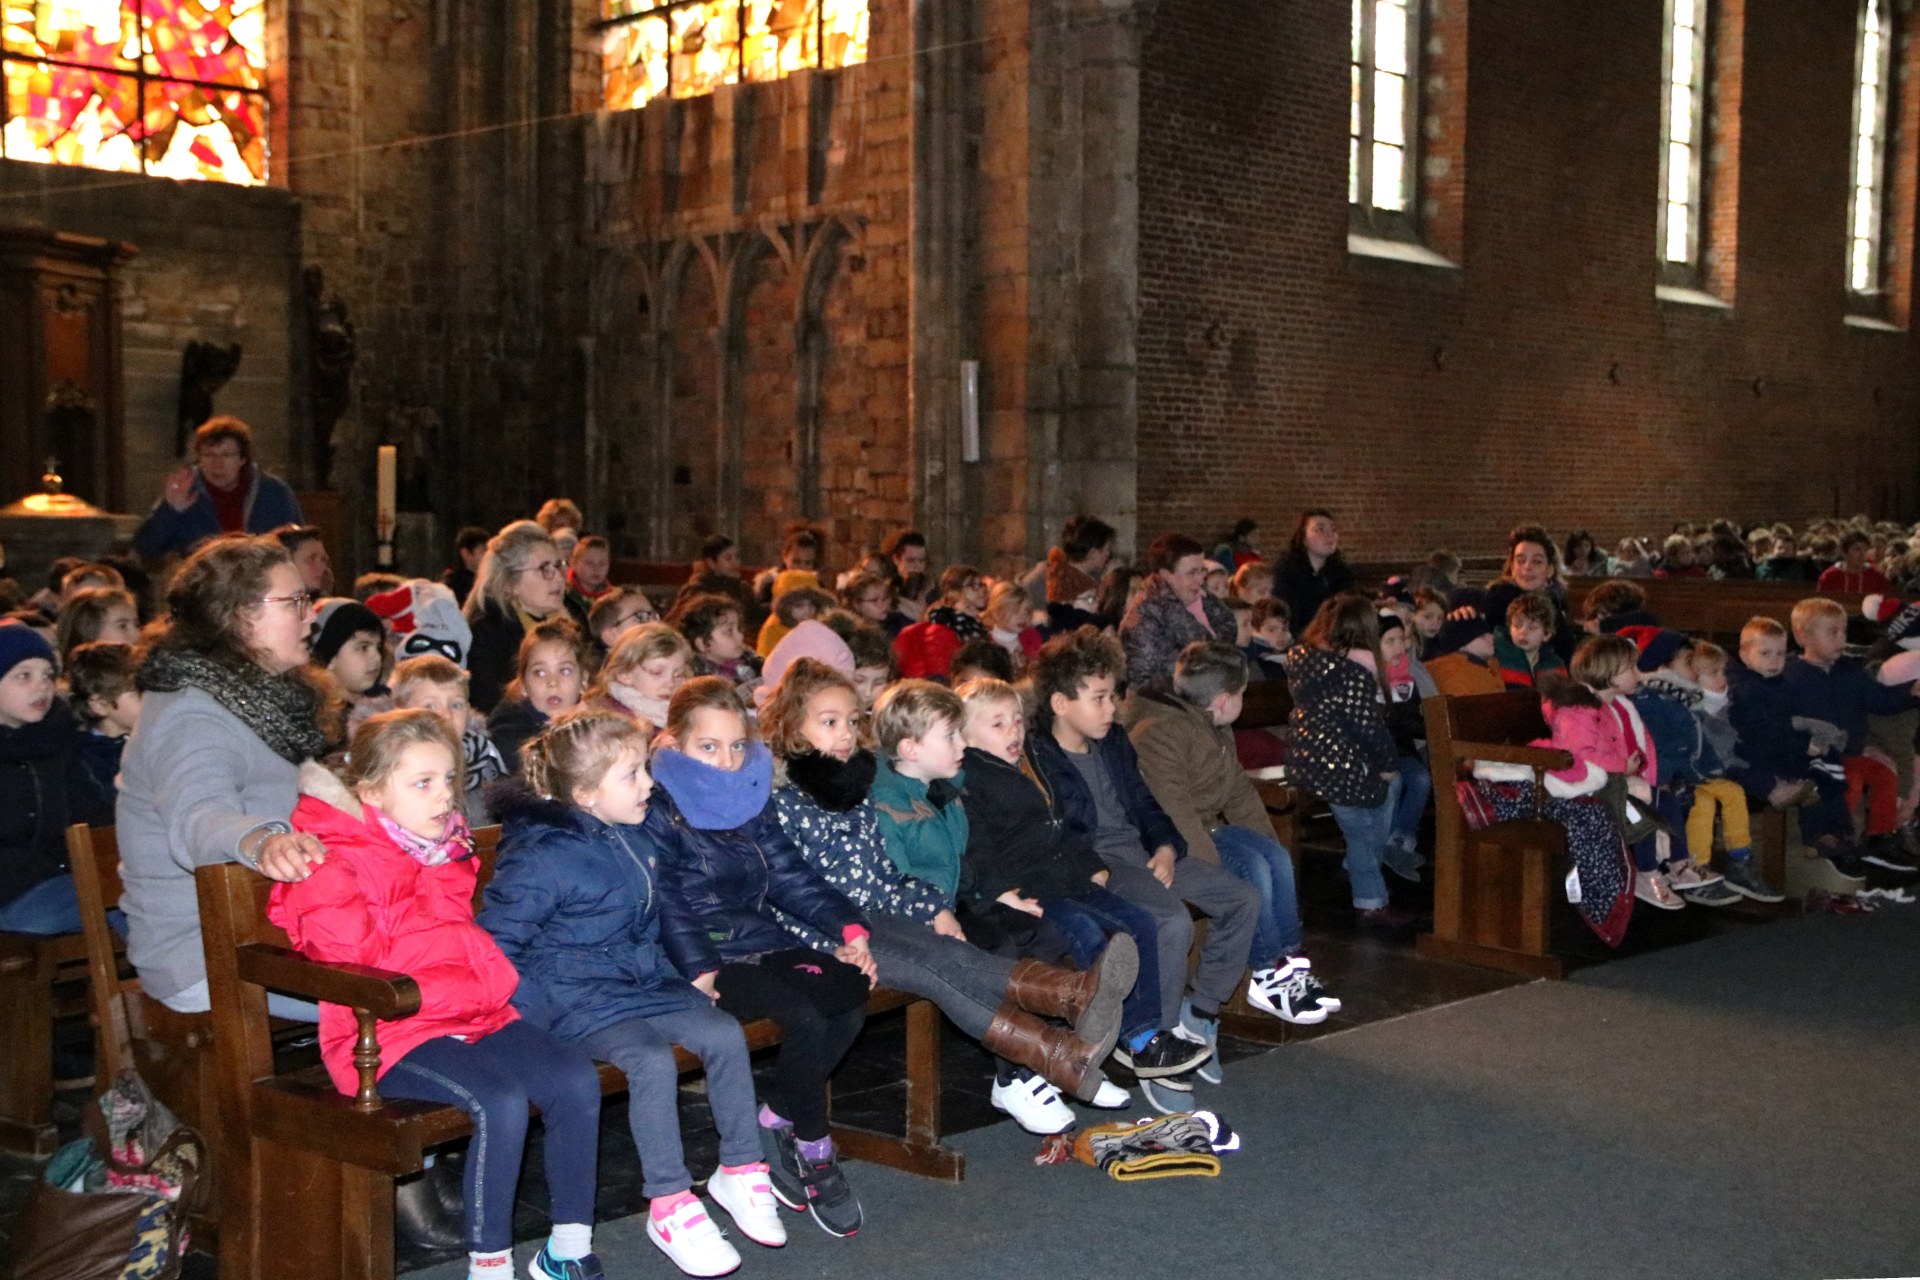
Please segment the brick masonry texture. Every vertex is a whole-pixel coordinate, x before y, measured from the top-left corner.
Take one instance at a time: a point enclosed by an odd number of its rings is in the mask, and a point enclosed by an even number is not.
[[[1853,63],[1853,6],[1745,0],[1738,181],[1715,217],[1738,220],[1737,304],[1731,312],[1656,301],[1653,251],[1663,5],[1656,0],[1591,5],[1577,0],[1436,0],[1435,38],[1464,40],[1464,127],[1467,158],[1459,270],[1410,266],[1350,256],[1346,246],[1347,8],[1308,0],[1235,6],[1230,19],[1207,0],[1161,0],[1144,43],[1141,124],[1141,528],[1213,529],[1244,512],[1281,537],[1297,508],[1324,504],[1340,514],[1352,550],[1368,557],[1490,547],[1521,516],[1613,537],[1721,514],[1748,520],[1844,511],[1911,515],[1916,495],[1912,336],[1846,326],[1843,264]],[[1894,146],[1913,150],[1910,126]]]

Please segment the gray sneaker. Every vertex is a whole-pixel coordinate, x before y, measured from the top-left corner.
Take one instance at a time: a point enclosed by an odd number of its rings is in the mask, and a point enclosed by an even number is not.
[[[1708,883],[1690,888],[1681,889],[1676,886],[1676,890],[1689,904],[1712,907],[1722,907],[1734,905],[1743,901],[1743,895],[1733,889],[1721,878]]]
[[[1784,901],[1785,895],[1767,883],[1751,859],[1728,860],[1723,875],[1723,887],[1738,896],[1764,903],[1778,903]]]

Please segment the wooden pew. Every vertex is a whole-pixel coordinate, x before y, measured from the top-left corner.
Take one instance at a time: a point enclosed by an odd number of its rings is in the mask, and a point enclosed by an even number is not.
[[[1286,681],[1266,680],[1249,683],[1245,693],[1241,713],[1232,726],[1234,730],[1284,728],[1293,708]],[[1284,780],[1256,779],[1255,786],[1265,805],[1279,840],[1288,850],[1298,866],[1298,823],[1308,799]]]
[[[1555,979],[1564,977],[1564,962],[1551,951],[1551,911],[1566,850],[1564,828],[1540,815],[1544,799],[1543,773],[1571,765],[1567,752],[1525,746],[1548,733],[1532,691],[1458,697],[1433,697],[1424,701],[1436,818],[1433,878],[1435,899],[1433,931],[1417,938],[1418,953],[1433,958]],[[1536,817],[1471,829],[1466,824],[1454,785],[1475,760],[1525,765],[1535,771]]]
[[[1647,609],[1666,627],[1714,640],[1731,651],[1737,645],[1740,628],[1754,615],[1770,617],[1787,627],[1793,605],[1799,600],[1817,595],[1833,600],[1846,610],[1854,631],[1861,625],[1860,609],[1865,596],[1855,593],[1816,592],[1809,584],[1757,580],[1657,579],[1634,579],[1647,592]],[[1577,620],[1588,592],[1607,579],[1570,578],[1566,585],[1570,612]]]
[[[85,939],[79,934],[42,936],[0,932],[0,1148],[32,1156],[52,1154],[59,1140],[52,1114],[54,1078],[52,1059],[57,987],[84,978],[86,962]]]
[[[264,909],[272,883],[246,867],[228,863],[196,871],[214,1015],[222,1149],[215,1154],[215,1186],[224,1216],[220,1252],[221,1280],[324,1280],[390,1280],[394,1273],[393,1178],[418,1171],[427,1150],[472,1132],[465,1112],[435,1104],[379,1097],[376,1020],[409,1017],[420,1008],[418,986],[406,976],[364,967],[317,964],[292,953],[285,934],[267,920]],[[904,1008],[907,1021],[906,1137],[835,1125],[835,1143],[848,1156],[951,1182],[964,1177],[964,1156],[940,1143],[940,1014],[932,1003],[882,988],[869,999],[868,1014]],[[340,1095],[323,1068],[276,1074],[267,1026],[267,990],[352,1007],[361,1028],[355,1059],[361,1075],[357,1097]],[[775,1025],[759,1020],[744,1026],[749,1048],[762,1049],[779,1040]],[[618,1069],[601,1064],[602,1091],[617,1096],[627,1085]],[[498,828],[474,833],[489,876]],[[682,1072],[698,1070],[698,1060],[675,1049]]]
[[[105,1091],[122,1068],[137,1070],[153,1093],[186,1123],[200,1130],[213,1152],[220,1145],[211,1048],[214,1027],[211,1013],[182,1014],[145,995],[138,978],[126,967],[124,944],[109,924],[107,912],[118,905],[123,892],[115,828],[68,827],[67,846],[81,912],[89,988],[88,1004],[95,1035],[95,1095]],[[194,1244],[209,1252],[216,1251],[219,1203],[210,1197],[206,1214],[194,1216]]]

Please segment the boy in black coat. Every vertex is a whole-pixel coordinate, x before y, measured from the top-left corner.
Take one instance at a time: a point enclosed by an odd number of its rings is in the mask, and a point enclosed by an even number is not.
[[[70,709],[55,693],[53,650],[37,632],[16,621],[0,621],[0,931],[47,935],[78,932],[81,923],[65,849],[65,830],[70,824],[111,825],[113,806],[99,788],[77,753],[78,737]]]

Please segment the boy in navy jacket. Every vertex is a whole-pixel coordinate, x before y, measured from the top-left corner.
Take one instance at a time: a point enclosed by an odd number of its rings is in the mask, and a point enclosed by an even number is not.
[[[1796,722],[1807,721],[1814,735],[1836,743],[1845,777],[1849,810],[1864,792],[1868,803],[1863,860],[1892,871],[1913,872],[1916,866],[1897,846],[1898,781],[1888,762],[1865,754],[1869,715],[1893,714],[1912,708],[1920,686],[1884,686],[1877,682],[1858,660],[1845,656],[1846,615],[1840,604],[1817,596],[1796,603],[1791,616],[1792,630],[1803,654],[1787,663],[1783,676]]]
[[[1162,1026],[1176,1025],[1188,990],[1187,957],[1194,937],[1189,905],[1210,918],[1210,930],[1190,987],[1190,1026],[1211,1035],[1222,1006],[1233,997],[1246,972],[1260,905],[1258,891],[1216,863],[1188,857],[1184,841],[1143,780],[1132,743],[1125,732],[1114,732],[1116,687],[1126,668],[1119,642],[1088,627],[1048,641],[1033,665],[1038,731],[1027,746],[1033,764],[1055,796],[1066,826],[1089,840],[1111,873],[1107,888],[1152,913],[1157,931]],[[1167,1082],[1159,1079],[1147,1090],[1150,1103],[1165,1111],[1175,1101],[1155,1092]]]

